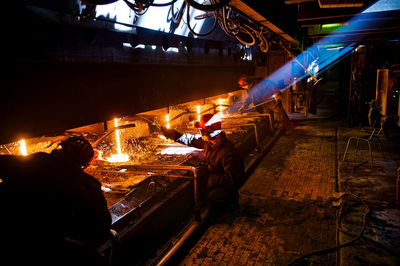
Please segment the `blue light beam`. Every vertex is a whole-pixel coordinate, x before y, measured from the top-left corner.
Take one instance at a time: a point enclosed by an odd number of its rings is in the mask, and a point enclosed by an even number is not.
[[[368,29],[375,28],[383,21],[377,18],[382,17],[380,11],[384,11],[400,9],[400,1],[384,0],[380,0],[352,18],[346,23],[339,27],[328,35],[292,59],[261,82],[255,85],[252,89],[248,91],[249,96],[262,93],[264,101],[271,100],[276,89],[279,91],[283,91],[292,86],[294,83],[299,81],[306,77],[316,78],[317,75],[322,73],[330,68],[338,62],[350,55],[356,47],[357,43],[353,41],[355,35],[360,39],[367,35]],[[311,68],[311,72],[312,76],[304,70],[309,68],[311,64],[317,65],[319,70],[314,73]],[[318,48],[327,44],[332,44],[331,48]],[[277,88],[269,85],[272,82],[277,84]],[[235,104],[231,111],[237,107]]]

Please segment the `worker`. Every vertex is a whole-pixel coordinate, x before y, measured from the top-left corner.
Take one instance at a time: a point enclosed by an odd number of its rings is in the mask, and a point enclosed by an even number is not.
[[[207,194],[206,202],[212,216],[219,213],[225,209],[235,209],[238,205],[238,188],[244,181],[245,174],[243,161],[235,147],[227,138],[225,133],[221,129],[221,120],[218,114],[206,114],[200,117],[200,121],[196,122],[195,126],[201,133],[196,135],[188,134],[183,134],[173,129],[169,129],[162,127],[161,129],[165,137],[183,144],[203,149],[204,150],[205,166],[200,168],[200,176],[205,178],[199,182],[205,181]]]
[[[96,250],[97,245],[108,239],[111,223],[111,217],[99,181],[83,171],[90,163],[94,153],[91,145],[86,139],[78,137],[70,137],[60,143],[57,148],[49,153],[40,152],[25,156],[5,155],[0,155],[0,207],[2,214],[0,221],[1,243],[0,253],[5,262],[9,261],[12,265],[30,265],[36,263],[40,265],[59,265],[65,263],[78,263],[85,262],[95,264],[100,264],[106,260]]]
[[[370,103],[369,111],[368,114],[368,118],[369,126],[374,127],[379,127],[380,125],[381,114],[379,109],[376,104],[376,100],[372,100]]]
[[[247,91],[248,95],[242,106],[239,110],[241,112],[245,112],[248,107],[252,103],[255,107],[256,111],[262,114],[270,114],[272,124],[274,125],[274,129],[281,129],[279,128],[287,129],[291,127],[292,125],[289,118],[284,109],[279,95],[278,87],[276,83],[270,80],[265,80],[260,77],[255,77],[241,76],[238,81],[239,86]],[[273,100],[270,98],[273,97]]]

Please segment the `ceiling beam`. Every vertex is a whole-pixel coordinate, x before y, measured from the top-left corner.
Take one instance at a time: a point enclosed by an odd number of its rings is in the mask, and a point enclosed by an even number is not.
[[[243,2],[239,0],[231,0],[230,5],[241,11],[249,17],[256,21],[267,28],[271,31],[277,34],[287,41],[292,44],[297,44],[297,41],[288,34],[265,18],[259,13]]]
[[[298,10],[297,21],[300,22],[308,22],[316,20],[331,19],[344,19],[349,18],[359,13],[364,9],[360,8],[347,8],[321,9],[316,1],[309,3],[305,3],[300,5]]]

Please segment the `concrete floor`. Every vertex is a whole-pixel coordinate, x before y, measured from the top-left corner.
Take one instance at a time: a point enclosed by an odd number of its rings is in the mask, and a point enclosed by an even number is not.
[[[360,151],[356,157],[353,147],[345,162],[341,161],[349,136],[360,136],[369,133],[367,128],[347,128],[342,120],[323,119],[317,116],[306,118],[302,115],[294,114],[290,116],[297,126],[290,132],[281,136],[257,167],[240,190],[240,208],[234,212],[224,216],[207,228],[186,251],[186,255],[180,260],[180,265],[286,265],[292,263],[296,265],[312,264],[327,265],[400,265],[400,258],[395,254],[400,254],[400,211],[395,199],[396,170],[400,165],[400,139],[395,136],[390,140],[381,136],[384,152],[384,159],[376,143],[372,145],[374,165],[370,166],[368,149],[364,143],[360,144]],[[322,251],[317,255],[301,257],[316,251]],[[335,250],[337,245],[346,245]]]

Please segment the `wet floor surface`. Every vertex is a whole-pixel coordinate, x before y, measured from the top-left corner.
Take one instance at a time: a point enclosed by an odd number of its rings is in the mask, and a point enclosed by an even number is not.
[[[340,122],[321,120],[296,121],[296,127],[288,134],[281,136],[257,167],[240,190],[240,208],[232,213],[223,216],[205,230],[201,236],[187,250],[186,256],[181,260],[180,265],[286,265],[290,263],[294,265],[365,265],[370,264],[399,265],[399,254],[400,219],[399,206],[395,201],[395,192],[396,170],[400,165],[400,140],[396,138],[389,140],[382,137],[385,158],[381,156],[381,151],[373,145],[374,166],[370,167],[368,148],[360,145],[360,152],[356,155],[353,150],[346,161],[342,161],[344,151],[348,138],[353,135],[364,134],[368,129],[348,129]],[[306,256],[319,250],[321,254]],[[339,249],[333,248],[339,245],[347,245]]]

